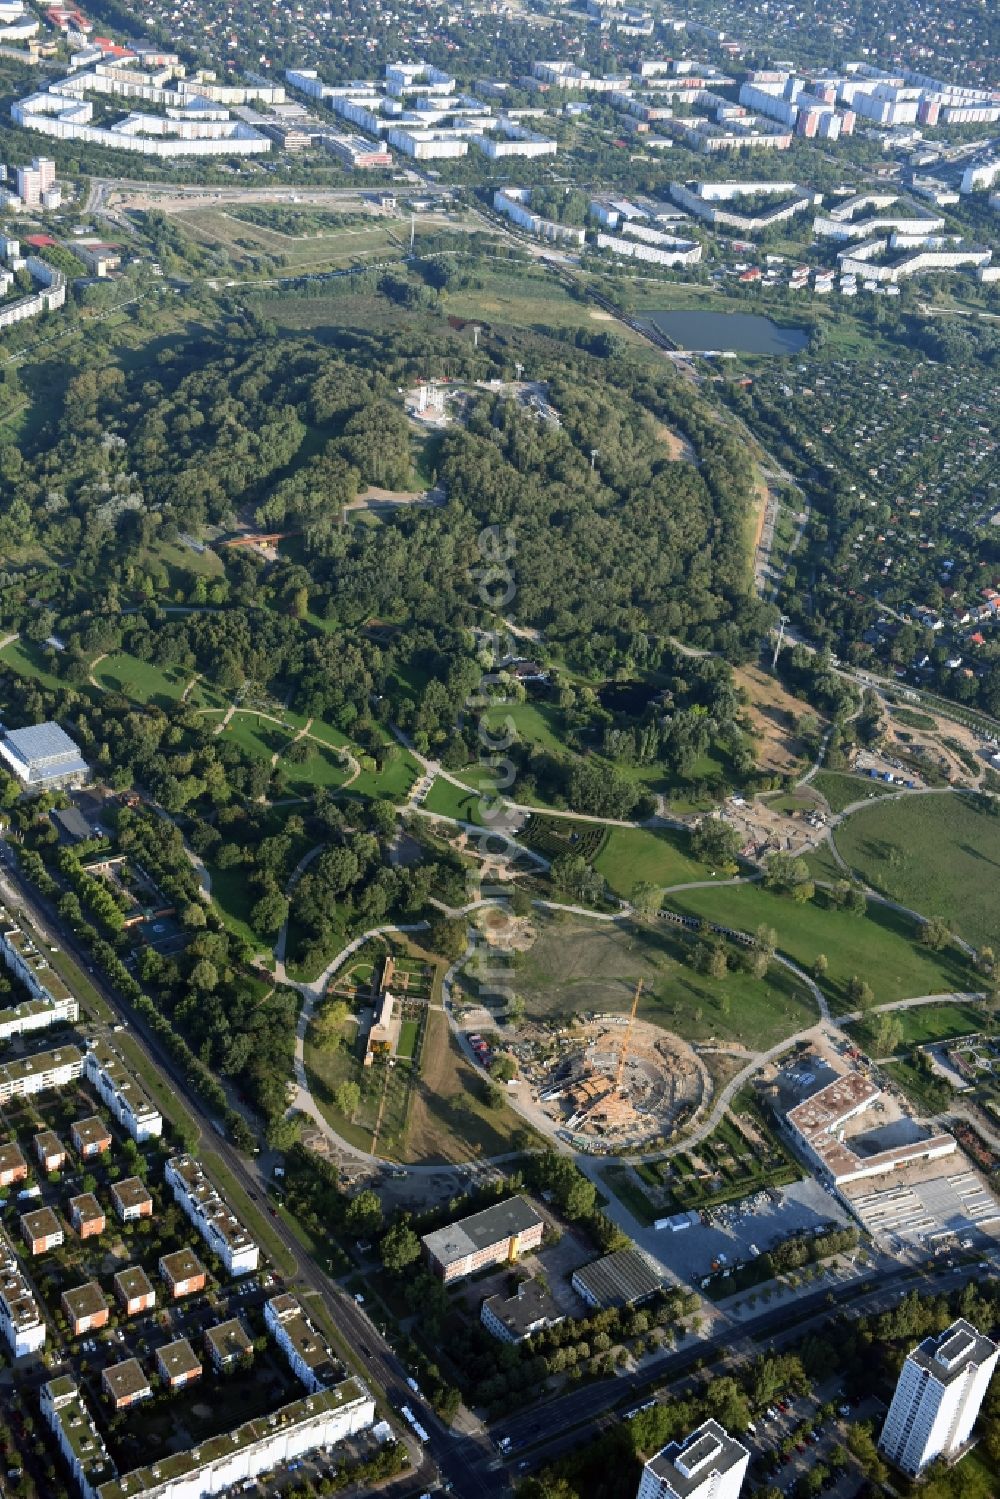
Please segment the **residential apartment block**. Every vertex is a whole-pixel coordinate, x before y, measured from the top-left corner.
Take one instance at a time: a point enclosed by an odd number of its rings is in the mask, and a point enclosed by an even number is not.
[[[18,1357],[39,1351],[45,1345],[46,1327],[30,1287],[21,1269],[13,1247],[0,1231],[0,1328],[13,1356]]]
[[[106,1040],[100,1039],[89,1046],[84,1059],[84,1074],[118,1122],[138,1144],[162,1136],[163,1118],[139,1084],[125,1066],[118,1054]]]
[[[919,1475],[936,1458],[953,1459],[967,1443],[1000,1355],[997,1345],[964,1319],[958,1319],[943,1334],[925,1339],[905,1360],[879,1441],[880,1451],[896,1466],[911,1476]]]
[[[66,1461],[85,1499],[94,1499],[98,1486],[113,1478],[115,1469],[88,1407],[73,1377],[67,1374],[50,1381],[41,1388],[40,1401],[42,1415],[53,1434]]]
[[[152,1309],[156,1303],[156,1291],[145,1270],[140,1266],[128,1266],[114,1275],[114,1289],[126,1315],[132,1316]]]
[[[81,1076],[83,1069],[83,1053],[77,1047],[68,1045],[26,1057],[16,1058],[0,1066],[0,1105],[9,1102],[12,1098],[32,1096],[39,1093],[64,1087]]]
[[[671,1442],[645,1463],[636,1499],[739,1499],[749,1461],[749,1452],[743,1445],[731,1437],[717,1421],[709,1418],[682,1442]]]
[[[79,1237],[83,1239],[103,1233],[106,1226],[106,1215],[95,1195],[91,1193],[85,1193],[72,1197],[69,1202],[70,1220]]]
[[[151,1397],[153,1392],[150,1381],[138,1359],[132,1358],[105,1368],[102,1373],[102,1389],[114,1410],[121,1410]]]
[[[423,1236],[422,1242],[430,1266],[447,1284],[491,1265],[514,1262],[523,1253],[536,1248],[541,1244],[545,1222],[526,1197],[517,1196],[486,1209],[456,1223]]]
[[[63,1292],[61,1299],[62,1308],[74,1336],[79,1336],[89,1331],[98,1329],[107,1325],[110,1313],[109,1304],[97,1280]]]
[[[94,1115],[74,1122],[70,1128],[71,1140],[81,1159],[86,1160],[95,1158],[111,1148],[112,1138],[110,1131],[100,1116]]]
[[[44,1130],[35,1135],[33,1142],[37,1159],[42,1170],[47,1174],[59,1171],[64,1167],[67,1157],[67,1150],[53,1130]]]
[[[170,1157],[165,1168],[165,1179],[177,1201],[209,1247],[219,1258],[230,1275],[241,1275],[257,1269],[259,1261],[259,1247],[233,1212],[224,1201],[200,1164],[190,1155]]]
[[[157,1369],[167,1387],[174,1391],[202,1377],[203,1367],[187,1338],[179,1338],[157,1349],[155,1357]]]
[[[189,1249],[185,1248],[161,1257],[159,1261],[159,1272],[169,1288],[172,1299],[176,1300],[204,1289],[207,1282],[207,1272],[198,1257]]]
[[[214,1368],[220,1372],[232,1367],[252,1356],[253,1350],[253,1343],[240,1318],[236,1317],[206,1329],[204,1336],[205,1347]]]
[[[28,1172],[27,1162],[19,1146],[15,1142],[0,1146],[0,1188],[4,1188],[26,1179]]]
[[[54,971],[30,931],[24,928],[0,905],[0,956],[7,967],[24,984],[31,998],[0,1010],[0,1039],[8,1039],[57,1024],[76,1022],[79,1014],[78,1004],[61,979]]]
[[[285,1355],[294,1374],[311,1393],[333,1386],[343,1375],[343,1369],[304,1311],[297,1297],[287,1292],[268,1300],[265,1306],[265,1322],[269,1331]]]
[[[145,1217],[151,1217],[153,1212],[153,1199],[148,1189],[139,1177],[131,1177],[111,1184],[110,1192],[112,1202],[119,1217],[122,1222],[136,1221]]]
[[[20,1219],[21,1234],[32,1256],[36,1256],[61,1246],[64,1242],[64,1232],[61,1222],[51,1207],[45,1207],[23,1214]]]

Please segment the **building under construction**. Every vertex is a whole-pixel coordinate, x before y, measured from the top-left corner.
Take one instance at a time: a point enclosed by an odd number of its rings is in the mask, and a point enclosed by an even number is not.
[[[551,1076],[551,1082],[540,1091],[539,1102],[570,1134],[602,1140],[617,1146],[637,1145],[672,1132],[693,1113],[705,1096],[707,1076],[688,1044],[650,1024],[636,1019],[642,984],[637,987],[628,1016],[603,1016],[585,1027],[579,1046],[568,1059],[562,1058]]]

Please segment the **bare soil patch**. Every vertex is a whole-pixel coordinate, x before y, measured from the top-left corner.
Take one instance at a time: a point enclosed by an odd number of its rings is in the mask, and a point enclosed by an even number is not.
[[[778,681],[755,666],[744,666],[734,670],[733,676],[737,685],[746,691],[751,699],[746,711],[758,741],[758,763],[763,770],[786,774],[803,763],[804,748],[794,726],[802,715],[811,711],[807,703],[792,696]]]

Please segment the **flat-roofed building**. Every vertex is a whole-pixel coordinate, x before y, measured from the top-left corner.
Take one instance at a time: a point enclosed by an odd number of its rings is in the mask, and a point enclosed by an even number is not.
[[[0,1231],[0,1327],[14,1358],[37,1352],[45,1345],[46,1328],[31,1288],[22,1271],[17,1257],[10,1243]]]
[[[251,1357],[253,1352],[253,1343],[242,1322],[237,1316],[206,1330],[204,1336],[205,1347],[213,1366],[220,1371],[224,1371]]]
[[[207,1282],[207,1273],[205,1267],[191,1249],[185,1248],[161,1257],[159,1261],[159,1270],[174,1300],[203,1290]]]
[[[178,1389],[201,1377],[203,1368],[189,1341],[185,1338],[180,1338],[158,1348],[155,1354],[157,1369],[169,1389]]]
[[[710,1419],[703,1422],[684,1442],[672,1442],[645,1463],[636,1499],[738,1499],[749,1463],[749,1452],[743,1445],[731,1437],[717,1421]]]
[[[144,1182],[137,1176],[124,1179],[111,1185],[110,1191],[113,1204],[121,1222],[129,1222],[153,1215],[153,1198]]]
[[[121,1410],[151,1397],[153,1392],[149,1379],[137,1358],[131,1358],[105,1368],[102,1373],[102,1389],[113,1409]]]
[[[140,1144],[162,1135],[163,1123],[162,1116],[109,1042],[101,1038],[90,1045],[84,1060],[84,1073],[119,1124]]]
[[[4,1188],[26,1179],[28,1174],[28,1164],[19,1146],[15,1141],[0,1146],[0,1187]]]
[[[106,1226],[106,1215],[95,1195],[91,1193],[84,1193],[70,1199],[69,1204],[71,1223],[81,1239],[101,1234]]]
[[[103,1291],[97,1281],[90,1281],[76,1288],[63,1292],[61,1299],[62,1308],[75,1336],[106,1326],[110,1316],[109,1305]]]
[[[591,1308],[619,1308],[636,1305],[651,1298],[663,1287],[663,1276],[649,1257],[639,1249],[631,1248],[613,1252],[573,1272],[571,1283],[573,1287]]]
[[[92,1499],[100,1486],[114,1478],[116,1471],[88,1407],[73,1377],[67,1373],[43,1385],[40,1396],[41,1413],[57,1442],[85,1499]]]
[[[128,1266],[114,1275],[114,1282],[115,1293],[127,1316],[135,1315],[152,1309],[156,1303],[156,1291],[145,1270],[140,1266]]]
[[[545,1221],[525,1197],[516,1196],[448,1226],[423,1236],[422,1241],[430,1266],[447,1284],[491,1265],[515,1262],[521,1254],[541,1245]]]
[[[47,722],[27,728],[5,731],[0,738],[0,756],[26,791],[33,794],[83,785],[90,778],[90,770],[73,740],[55,723]]]
[[[23,1214],[20,1221],[21,1234],[33,1257],[61,1246],[64,1241],[64,1232],[61,1222],[51,1207],[45,1207]]]
[[[73,1144],[82,1159],[91,1159],[111,1149],[112,1139],[111,1132],[99,1116],[94,1115],[72,1123],[70,1132]]]
[[[51,1130],[45,1130],[36,1134],[33,1141],[36,1157],[41,1168],[47,1174],[59,1171],[65,1166],[68,1152],[56,1133]]]
[[[958,1319],[943,1333],[927,1338],[906,1357],[879,1441],[880,1451],[896,1466],[913,1477],[921,1473],[936,1459],[953,1460],[968,1441],[1000,1355],[997,1345],[964,1319]]]
[[[564,1314],[548,1290],[536,1278],[520,1281],[512,1295],[495,1295],[484,1300],[481,1310],[481,1323],[493,1336],[510,1343],[520,1343],[535,1334],[563,1320]]]
[[[187,1499],[234,1491],[258,1477],[299,1459],[318,1448],[328,1448],[374,1425],[374,1398],[359,1379],[349,1379],[332,1389],[306,1396],[270,1413],[256,1417],[227,1432],[200,1441],[197,1447],[151,1460],[150,1464],[97,1485],[92,1499]]]
[[[82,1075],[83,1067],[83,1052],[75,1046],[66,1045],[26,1057],[20,1057],[0,1065],[0,1106],[16,1097],[25,1097],[64,1087]]]
[[[174,1197],[211,1250],[219,1257],[229,1274],[242,1275],[256,1269],[259,1263],[259,1247],[232,1210],[225,1202],[199,1162],[189,1155],[170,1157],[165,1168],[165,1180],[172,1189]]]
[[[789,1111],[785,1119],[807,1155],[835,1186],[890,1173],[911,1163],[944,1157],[957,1151],[957,1142],[950,1134],[942,1133],[867,1155],[862,1154],[845,1139],[845,1125],[872,1106],[881,1096],[880,1090],[859,1072],[851,1071],[838,1077]]]
[[[311,1393],[331,1387],[343,1376],[344,1370],[310,1320],[297,1297],[287,1292],[268,1300],[265,1306],[265,1324],[284,1353],[293,1372]]]

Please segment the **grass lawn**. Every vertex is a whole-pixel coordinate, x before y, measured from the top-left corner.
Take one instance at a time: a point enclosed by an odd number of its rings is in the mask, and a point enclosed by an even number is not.
[[[822,770],[817,772],[810,784],[825,798],[832,812],[836,814],[852,803],[870,798],[874,799],[887,794],[898,793],[899,788],[861,776]]]
[[[408,751],[400,747],[397,754],[380,770],[376,769],[372,761],[368,766],[362,758],[360,774],[347,787],[348,794],[388,800],[397,805],[405,801],[420,772],[419,764]]]
[[[422,804],[427,811],[480,826],[485,825],[481,810],[482,797],[478,791],[464,790],[438,776],[432,784]]]
[[[411,1019],[401,1022],[400,1032],[396,1052],[398,1058],[411,1059],[414,1052],[419,1031],[419,1021]]]
[[[67,684],[49,670],[44,648],[30,641],[18,639],[5,646],[0,652],[0,661],[23,677],[39,681],[44,686],[51,689],[65,689]]]
[[[842,856],[874,889],[928,916],[938,915],[954,923],[955,929],[969,941],[980,946],[997,940],[997,893],[1000,870],[1000,818],[993,817],[972,797],[956,793],[901,798],[887,804],[859,810],[835,831],[836,845]]]
[[[289,734],[278,725],[250,711],[238,711],[233,716],[220,737],[237,742],[251,757],[261,759],[269,763],[275,753],[280,753],[288,746]]]
[[[225,869],[209,864],[208,867],[212,882],[212,899],[228,930],[252,943],[256,951],[271,950],[274,941],[273,937],[263,937],[252,928],[249,921],[250,912],[256,898],[248,886],[246,869],[241,866]]]
[[[527,701],[495,704],[484,713],[485,722],[494,735],[510,721],[514,725],[514,739],[534,744],[558,754],[566,754],[566,747],[560,736],[560,712],[553,704]]]
[[[816,881],[835,883],[846,878],[846,872],[837,862],[828,840],[824,839],[817,847],[804,856],[812,878]]]
[[[310,756],[303,764],[293,763],[286,758],[279,759],[277,768],[292,789],[322,787],[334,788],[343,784],[349,773],[346,765],[336,752],[318,744],[309,744]]]
[[[538,940],[515,966],[515,986],[533,1016],[620,1012],[630,1009],[636,982],[642,977],[644,987],[638,1017],[693,1041],[713,1036],[760,1050],[814,1023],[818,1015],[809,991],[785,969],[775,963],[763,981],[735,971],[718,981],[696,972],[689,964],[690,940],[670,925],[606,924],[563,915],[543,920]]]
[[[669,828],[652,829],[611,827],[606,840],[595,862],[596,871],[603,875],[612,891],[627,899],[638,881],[647,881],[660,887],[711,878],[711,869],[697,860],[689,853],[690,837],[685,831]]]
[[[193,673],[186,670],[174,667],[163,669],[122,652],[109,656],[98,662],[93,671],[94,679],[106,690],[119,693],[137,702],[167,708],[177,702]]]
[[[692,890],[675,894],[665,902],[672,909],[752,933],[761,923],[776,929],[779,949],[808,970],[819,953],[825,953],[830,966],[822,985],[837,1007],[847,1008],[846,987],[853,975],[860,975],[873,987],[877,1004],[928,994],[962,991],[976,986],[969,967],[957,952],[936,953],[917,945],[915,924],[903,914],[870,901],[867,916],[855,916],[825,905],[822,898],[802,905],[753,885]]]
[[[939,1005],[926,1005],[894,1013],[902,1028],[902,1036],[898,1050],[907,1050],[913,1047],[980,1032],[986,1027],[987,1017],[975,1004],[944,1003]],[[850,1029],[862,1047],[872,1053],[872,1023],[866,1020],[852,1023]]]

